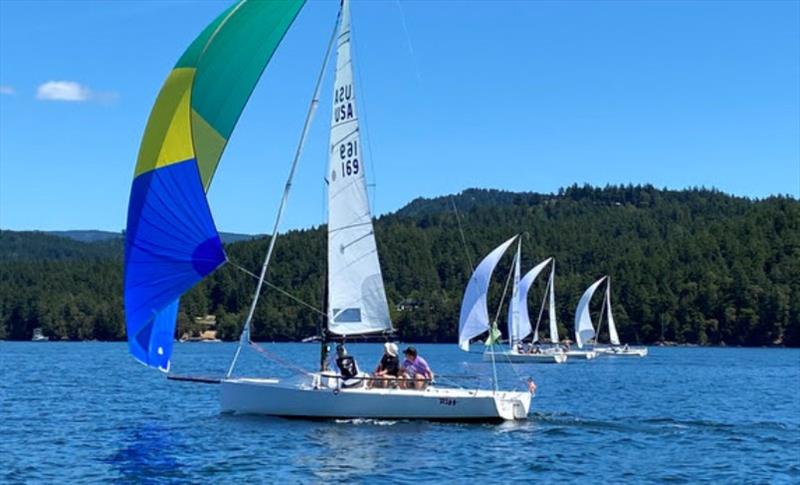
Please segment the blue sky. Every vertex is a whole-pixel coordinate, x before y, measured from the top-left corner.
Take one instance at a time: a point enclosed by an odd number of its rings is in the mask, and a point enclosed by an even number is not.
[[[783,192],[800,197],[800,2],[627,2],[355,1],[352,8],[360,112],[371,153],[366,162],[376,214],[394,211],[415,197],[442,195],[473,187],[549,192],[573,183],[650,183],[671,188],[706,186],[754,198]],[[186,46],[228,2],[202,1],[4,1],[0,1],[0,227],[7,229],[123,229],[135,159],[145,122],[162,82]],[[310,1],[302,11],[259,84],[233,135],[208,197],[220,230],[252,233],[269,231],[338,3]],[[322,104],[297,175],[283,228],[307,227],[323,222],[323,181],[331,83],[328,78]]]

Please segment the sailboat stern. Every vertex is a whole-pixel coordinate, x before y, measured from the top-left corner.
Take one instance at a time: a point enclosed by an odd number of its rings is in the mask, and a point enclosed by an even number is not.
[[[528,392],[521,392],[509,391],[507,392],[498,392],[495,397],[495,403],[499,417],[505,420],[526,420],[530,409],[532,394]]]

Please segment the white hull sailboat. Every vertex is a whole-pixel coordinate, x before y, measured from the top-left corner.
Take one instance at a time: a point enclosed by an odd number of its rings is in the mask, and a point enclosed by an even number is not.
[[[337,41],[336,67],[330,137],[330,153],[328,171],[328,265],[327,337],[342,337],[387,333],[392,330],[370,212],[361,147],[352,68],[349,0],[342,3]],[[272,415],[285,417],[462,420],[502,420],[525,419],[530,408],[531,394],[527,392],[504,392],[440,387],[430,382],[422,389],[398,388],[371,388],[366,378],[355,386],[343,386],[341,377],[331,371],[320,371],[289,381],[277,379],[227,378],[222,381],[221,409],[225,412]],[[328,345],[324,337],[321,345]]]
[[[617,357],[645,357],[648,353],[646,347],[631,347],[627,344],[621,345],[612,311],[610,295],[611,278],[606,276],[606,288],[604,302],[598,322],[598,326],[595,338],[595,344],[592,349],[599,355]],[[603,345],[598,343],[600,328],[602,324],[604,311],[607,316],[609,341],[611,345]]]
[[[442,388],[432,385],[423,390],[368,388],[364,386],[356,388],[342,388],[337,385],[337,378],[317,373],[299,382],[284,382],[278,379],[233,378],[222,381],[221,407],[223,412],[303,418],[317,418],[416,419],[462,421],[494,421],[526,419],[530,408],[531,394],[527,392],[499,391],[450,388]]]
[[[599,355],[615,357],[644,357],[648,355],[648,349],[645,347],[612,346],[611,346],[595,346],[594,351]]]
[[[566,352],[570,359],[578,359],[591,360],[596,358],[598,354],[595,350],[584,347],[590,339],[594,338],[596,334],[589,311],[589,304],[593,295],[597,288],[606,278],[605,276],[592,284],[584,293],[579,301],[576,311],[575,320],[575,342],[578,349],[571,349]]]
[[[521,252],[521,244],[519,242],[514,262],[512,296],[508,311],[508,322],[509,350],[499,350],[489,345],[483,355],[483,361],[490,362],[525,363],[529,364],[540,363],[562,364],[566,362],[568,357],[558,344],[559,340],[554,303],[554,285],[555,263],[554,258],[548,258],[533,268],[520,279]],[[531,326],[528,310],[528,294],[537,277],[548,264],[552,265],[545,294],[545,298],[542,302],[535,327]],[[539,326],[549,297],[550,346],[539,346]],[[525,344],[523,340],[533,333],[533,345]]]
[[[359,374],[355,382],[327,369],[327,344],[333,340],[372,335],[387,338],[393,330],[386,298],[368,198],[353,78],[349,0],[343,0],[279,205],[271,237],[235,355],[223,379],[170,375],[171,379],[220,384],[220,405],[223,412],[309,418],[360,418],[470,420],[500,420],[527,419],[532,393],[498,390],[484,390],[443,387],[429,380],[388,388],[372,388],[370,379]],[[137,164],[130,200],[126,235],[125,290],[126,321],[130,352],[140,362],[168,373],[180,296],[228,260],[218,235],[205,196],[227,140],[258,78],[304,3],[296,0],[240,0],[216,19],[189,47],[164,85],[149,119]],[[300,370],[298,379],[238,377],[233,374],[242,349],[255,344],[250,340],[251,324],[279,234],[280,224],[302,149],[318,105],[321,85],[334,43],[336,56],[327,176],[328,215],[327,294],[321,339],[322,353],[319,372]]]

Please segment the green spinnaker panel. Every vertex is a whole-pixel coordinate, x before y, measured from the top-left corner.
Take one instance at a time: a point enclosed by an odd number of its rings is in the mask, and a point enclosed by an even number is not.
[[[260,76],[289,27],[303,5],[304,0],[254,1],[239,2],[205,30],[201,37],[208,35],[208,41],[197,62],[197,72],[192,93],[193,140],[204,187],[208,188],[226,144]],[[190,61],[192,47],[185,56]]]

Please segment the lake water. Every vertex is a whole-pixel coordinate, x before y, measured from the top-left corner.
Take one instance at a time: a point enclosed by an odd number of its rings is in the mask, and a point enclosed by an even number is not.
[[[538,388],[529,422],[486,425],[391,421],[320,422],[221,415],[218,410],[218,386],[167,381],[161,373],[141,366],[128,356],[125,343],[24,343],[0,342],[0,482],[65,482],[130,481],[139,483],[315,481],[402,481],[505,482],[511,479],[562,481],[695,482],[699,481],[800,483],[800,349],[651,348],[646,359],[605,358],[563,365],[498,366],[502,387],[523,387],[528,374],[536,380]],[[225,370],[235,348],[232,344],[196,343],[175,345],[172,370],[181,373],[219,373]],[[487,386],[492,366],[480,362],[480,355],[460,352],[455,345],[419,345],[420,352],[440,375],[476,375]],[[294,364],[312,368],[318,356],[317,344],[270,344],[264,346]],[[287,374],[256,352],[247,351],[239,369],[242,374]],[[371,368],[380,356],[379,344],[353,344],[348,347],[364,368]]]

